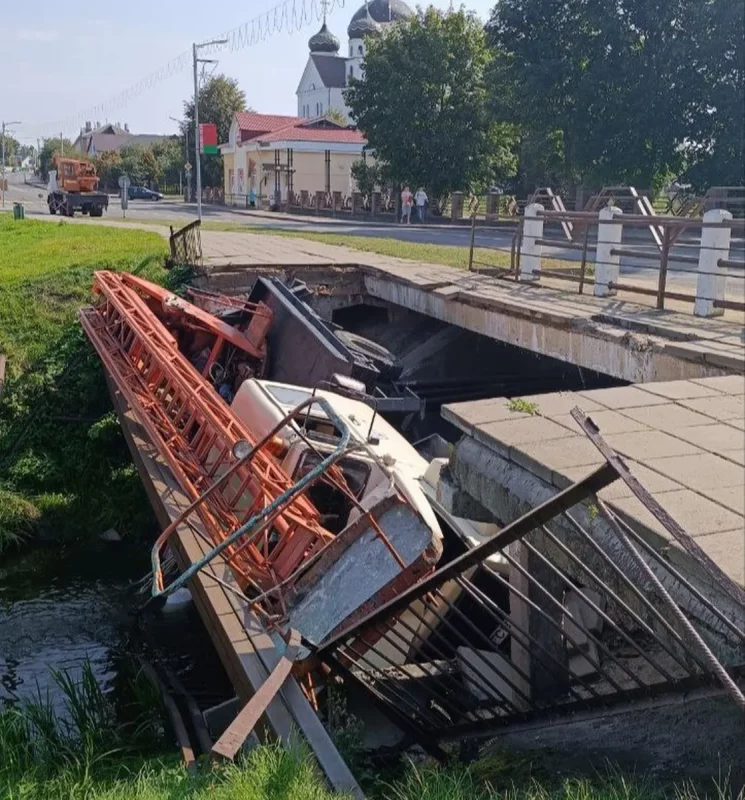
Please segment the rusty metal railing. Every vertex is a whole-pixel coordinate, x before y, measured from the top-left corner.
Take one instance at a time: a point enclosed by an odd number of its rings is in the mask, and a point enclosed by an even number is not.
[[[744,712],[745,698],[735,679],[745,662],[745,606],[740,602],[743,592],[714,565],[708,564],[722,596],[731,598],[731,604],[720,608],[707,593],[698,588],[645,539],[594,496],[616,479],[629,480],[628,470],[580,411],[575,418],[587,428],[607,459],[601,467],[509,525],[484,544],[460,556],[344,632],[323,642],[306,643],[330,668],[364,689],[391,719],[435,755],[442,756],[441,742],[471,736],[486,736],[507,725],[614,705],[718,682]],[[684,539],[686,534],[672,523],[670,535]],[[648,500],[645,490],[630,479],[629,486]],[[692,612],[695,606],[706,609],[705,615]],[[663,516],[658,520],[667,527],[671,521]]]
[[[198,271],[203,270],[203,259],[201,242],[200,219],[195,221],[175,231],[171,225],[169,241],[170,255],[166,262],[166,267],[171,268],[175,266],[188,266]]]

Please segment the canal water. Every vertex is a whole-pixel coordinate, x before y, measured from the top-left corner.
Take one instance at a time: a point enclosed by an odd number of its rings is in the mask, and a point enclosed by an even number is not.
[[[111,543],[95,540],[87,546],[47,546],[5,556],[0,564],[0,704],[37,696],[47,697],[58,712],[64,713],[64,700],[51,672],[65,670],[77,680],[87,659],[99,684],[119,697],[126,692],[128,683],[139,666],[138,655],[165,665],[177,675],[204,708],[230,697],[229,684],[193,603],[176,611],[152,610],[142,617],[135,614],[148,595],[136,592],[132,586],[149,572],[148,544],[123,542]]]

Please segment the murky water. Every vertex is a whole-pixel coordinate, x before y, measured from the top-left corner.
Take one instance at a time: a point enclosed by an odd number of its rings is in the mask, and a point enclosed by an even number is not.
[[[194,606],[173,613],[155,611],[136,621],[133,611],[147,596],[133,593],[131,585],[149,571],[147,545],[93,541],[88,547],[52,547],[33,550],[8,558],[0,565],[0,702],[47,693],[54,706],[62,711],[62,698],[50,670],[66,670],[77,679],[87,658],[100,685],[113,689],[136,668],[136,653],[144,654],[150,659],[164,661],[194,693],[200,704],[209,705],[230,696],[230,688]]]

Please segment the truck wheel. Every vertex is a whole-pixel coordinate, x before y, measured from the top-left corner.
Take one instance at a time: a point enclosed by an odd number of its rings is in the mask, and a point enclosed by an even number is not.
[[[353,352],[357,352],[370,360],[379,371],[381,379],[385,381],[394,381],[399,377],[402,371],[402,366],[397,363],[396,358],[389,350],[373,341],[366,338],[342,329],[336,332],[337,337]]]
[[[70,218],[74,217],[74,212],[75,214],[74,208],[68,203],[66,203],[64,207],[64,212],[66,216]]]
[[[55,204],[53,200],[49,200],[48,203],[49,213],[52,215],[56,215],[57,211],[56,205]]]
[[[90,216],[93,217],[102,217],[103,213],[103,208],[101,207],[92,207],[90,210]]]

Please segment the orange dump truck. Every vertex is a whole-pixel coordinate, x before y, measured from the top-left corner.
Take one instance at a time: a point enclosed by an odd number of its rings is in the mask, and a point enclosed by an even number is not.
[[[89,162],[55,156],[53,163],[55,169],[50,170],[47,201],[50,213],[54,215],[58,212],[71,218],[77,210],[92,217],[100,217],[108,206],[108,194],[98,191],[99,180],[94,166]]]

